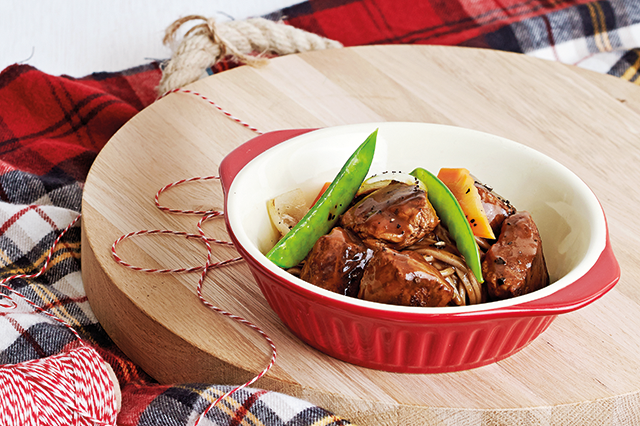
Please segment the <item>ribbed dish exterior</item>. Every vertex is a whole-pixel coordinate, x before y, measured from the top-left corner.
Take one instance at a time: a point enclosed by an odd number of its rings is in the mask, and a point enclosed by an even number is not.
[[[557,315],[540,315],[478,319],[472,318],[455,318],[444,315],[439,320],[432,316],[419,323],[414,315],[397,314],[397,318],[380,317],[372,310],[365,314],[365,310],[351,311],[343,306],[336,306],[331,299],[308,298],[273,281],[272,277],[254,271],[255,278],[269,304],[286,326],[303,341],[322,352],[340,360],[364,367],[392,372],[421,374],[450,372],[470,369],[496,362],[512,355],[526,346],[548,328]]]

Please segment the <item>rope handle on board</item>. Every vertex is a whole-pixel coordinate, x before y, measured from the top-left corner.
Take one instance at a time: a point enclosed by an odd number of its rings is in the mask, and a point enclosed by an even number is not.
[[[344,47],[341,43],[282,23],[260,18],[252,18],[219,23],[213,18],[209,18],[199,15],[190,15],[177,20],[167,28],[163,42],[169,45],[174,44],[179,29],[189,23],[199,22],[186,32],[169,61],[164,63],[162,69],[162,77],[157,91],[163,93],[196,81],[206,74],[208,69],[225,59],[235,63],[256,66],[265,65],[268,57]]]

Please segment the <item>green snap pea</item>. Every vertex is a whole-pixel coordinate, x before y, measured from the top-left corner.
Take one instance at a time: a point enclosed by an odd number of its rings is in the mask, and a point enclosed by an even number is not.
[[[439,178],[423,168],[417,168],[409,174],[417,178],[425,184],[428,190],[428,198],[436,211],[440,219],[444,224],[455,241],[457,247],[479,283],[483,282],[480,254],[473,232],[458,201],[449,189]]]
[[[358,148],[347,161],[331,184],[321,197],[307,213],[267,254],[267,258],[281,268],[288,268],[298,265],[309,253],[318,239],[329,232],[338,220],[340,215],[346,211],[360,186],[366,177],[372,162],[374,155],[378,130],[376,129]]]

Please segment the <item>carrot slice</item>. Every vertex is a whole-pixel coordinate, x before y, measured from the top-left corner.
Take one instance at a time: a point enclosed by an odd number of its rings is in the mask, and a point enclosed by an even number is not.
[[[328,188],[330,186],[331,182],[325,182],[325,183],[318,194],[314,201],[313,200],[312,206],[314,206],[318,201],[324,193]]]
[[[438,177],[452,192],[458,201],[468,221],[475,236],[490,239],[496,239],[486,215],[477,189],[474,184],[474,179],[466,168],[443,168],[438,172]]]

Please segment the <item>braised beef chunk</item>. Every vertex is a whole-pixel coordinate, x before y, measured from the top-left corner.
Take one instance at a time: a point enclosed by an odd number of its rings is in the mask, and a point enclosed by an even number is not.
[[[341,218],[342,226],[353,231],[360,236],[365,244],[374,249],[385,245],[398,250],[409,246],[431,231],[438,225],[439,221],[435,211],[429,202],[425,192],[416,186],[398,182],[393,182],[386,187],[376,190],[350,208]]]
[[[475,182],[475,186],[477,189],[480,196],[483,207],[489,221],[491,227],[495,235],[499,235],[504,219],[515,213],[516,209],[510,204],[508,200],[504,199],[498,195],[489,187],[479,182]]]
[[[425,261],[423,257],[417,253],[412,251],[400,252],[387,248],[382,248],[376,252],[365,268],[360,285],[359,298],[371,301],[399,305],[429,307],[446,306],[454,296],[454,290],[435,267]]]
[[[364,246],[360,239],[347,230],[336,226],[330,233],[321,237],[316,243],[307,258],[300,275],[301,279],[318,286],[334,292],[349,296],[356,297],[359,290],[359,282],[366,264],[373,255],[373,251]]]
[[[549,284],[549,277],[542,249],[542,242],[537,228],[530,214],[525,211],[520,211],[508,217],[503,223],[499,238],[490,248],[487,252],[482,263],[482,270],[490,300],[500,300],[522,295],[543,288]]]

